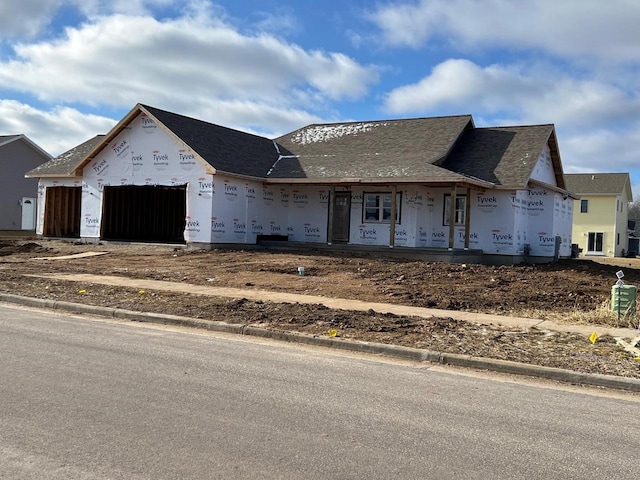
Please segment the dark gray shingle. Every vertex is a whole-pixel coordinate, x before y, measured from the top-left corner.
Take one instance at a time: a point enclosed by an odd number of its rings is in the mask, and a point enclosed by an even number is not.
[[[452,173],[434,164],[446,156],[463,130],[473,126],[472,117],[468,115],[458,116],[364,122],[358,122],[312,125],[302,128],[276,139],[282,158],[267,177],[272,178],[303,178],[314,179],[361,178],[365,179],[386,178],[406,178],[451,177]]]
[[[142,105],[145,110],[170,130],[216,170],[233,174],[257,177],[264,177],[269,170],[278,159],[277,151],[272,140],[266,138],[213,124],[148,106]]]
[[[553,125],[536,125],[534,126],[480,128],[465,131],[450,155],[441,165],[443,168],[475,177],[503,186],[526,187],[539,156],[554,130]],[[553,162],[559,166],[559,158]]]

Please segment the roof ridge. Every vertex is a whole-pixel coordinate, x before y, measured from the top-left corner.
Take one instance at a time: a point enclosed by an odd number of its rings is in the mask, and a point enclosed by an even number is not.
[[[406,121],[411,121],[426,120],[437,119],[468,118],[472,119],[472,114],[460,114],[458,115],[445,115],[429,117],[396,118],[394,119],[365,120],[356,120],[342,121],[308,124],[297,129],[293,130],[293,132],[306,128],[317,126],[331,126],[355,124],[370,123],[382,123]],[[288,135],[286,134],[282,136]]]

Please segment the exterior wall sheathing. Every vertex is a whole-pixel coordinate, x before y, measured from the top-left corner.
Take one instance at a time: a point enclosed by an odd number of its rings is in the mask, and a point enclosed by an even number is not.
[[[260,237],[287,239],[292,242],[326,244],[328,240],[329,205],[332,187],[324,185],[274,184],[217,173],[212,174],[187,146],[178,141],[144,114],[140,114],[91,161],[84,168],[82,182],[82,216],[80,234],[86,241],[96,241],[102,236],[104,187],[133,185],[183,186],[186,190],[184,241],[188,244],[255,244]],[[560,257],[570,256],[572,203],[550,189],[536,187],[522,190],[470,190],[469,248],[497,258],[510,257],[553,258],[557,236],[561,238]],[[395,226],[394,247],[448,248],[449,244],[449,227],[444,217],[445,198],[452,193],[450,188],[433,188],[422,185],[397,185],[399,217]],[[353,186],[334,186],[336,192],[350,192],[349,245],[389,246],[390,224],[364,221],[364,198],[367,193],[392,193],[393,185]],[[554,186],[555,178],[548,149],[541,153],[534,170],[536,179]],[[78,184],[79,180],[44,179],[40,181],[39,212],[43,212],[44,192],[48,185]],[[455,225],[454,247],[461,250],[465,245],[465,225]],[[38,234],[43,232],[43,217],[38,217]],[[468,190],[460,188],[456,194],[466,196]],[[118,212],[109,211],[111,217]]]

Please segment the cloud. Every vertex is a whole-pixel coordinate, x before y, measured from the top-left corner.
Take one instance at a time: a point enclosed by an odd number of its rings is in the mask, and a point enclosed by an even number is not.
[[[23,0],[19,1],[0,1],[0,40],[15,37],[32,37],[38,34],[45,27],[49,24],[62,2],[62,0]]]
[[[10,39],[16,37],[32,38],[43,32],[51,23],[64,7],[72,9],[85,18],[93,18],[101,16],[116,14],[139,15],[149,14],[155,9],[168,7],[173,4],[172,0],[23,0],[17,1],[5,0],[0,2],[0,39]],[[191,0],[184,3],[183,9],[187,12],[192,12],[210,5],[207,1]]]
[[[171,0],[65,0],[66,4],[72,5],[78,9],[81,13],[88,17],[101,16],[115,14],[138,15],[143,15],[148,14],[155,9],[169,6],[174,2]],[[192,5],[203,2],[186,1],[185,4],[188,9]]]
[[[380,6],[368,15],[368,19],[380,29],[381,43],[391,46],[404,46],[418,48],[434,40],[446,39],[451,46],[464,50],[494,47],[541,50],[563,58],[581,57],[597,58],[604,62],[627,62],[640,60],[640,38],[637,34],[637,26],[640,22],[640,3],[633,0],[611,0],[607,2],[576,0],[521,0],[516,2],[509,0],[422,0],[415,2],[398,2]]]
[[[415,83],[397,88],[387,94],[384,106],[387,111],[396,115],[434,115],[472,113],[478,126],[543,124],[552,123],[556,126],[564,166],[567,173],[591,171],[633,171],[637,169],[638,159],[637,153],[640,149],[640,101],[636,92],[628,91],[602,80],[575,77],[546,65],[491,65],[483,67],[465,59],[451,59],[436,65],[428,76]]]
[[[559,144],[565,172],[570,173],[593,172],[629,172],[637,169],[638,161],[637,153],[640,149],[640,121],[620,131],[610,130],[604,128],[586,131],[575,131],[559,129],[558,134]],[[640,190],[633,189],[635,194],[640,194]]]
[[[75,109],[67,107],[55,107],[48,111],[43,111],[13,100],[0,100],[0,131],[9,134],[24,134],[51,155],[55,156],[100,133],[106,133],[116,124],[116,120],[96,115],[85,114]]]
[[[436,65],[430,74],[416,83],[396,88],[387,94],[384,106],[388,112],[396,114],[423,114],[441,110],[459,113],[483,112],[484,116],[494,117],[507,116],[504,122],[529,123],[553,123],[570,125],[574,128],[596,127],[622,121],[632,121],[640,119],[640,102],[636,95],[608,83],[591,79],[581,79],[559,71],[548,65],[493,65],[482,67],[466,59],[451,59]]]
[[[49,42],[22,44],[15,47],[16,57],[0,64],[0,89],[31,95],[49,104],[72,103],[120,108],[129,108],[139,102],[181,112],[188,106],[193,110],[217,111],[214,122],[233,123],[233,108],[224,109],[233,100],[237,104],[252,105],[259,110],[279,113],[276,117],[284,118],[286,111],[294,110],[292,117],[317,118],[317,114],[300,112],[319,112],[329,101],[362,99],[379,76],[376,67],[361,65],[344,54],[319,51],[309,51],[265,33],[243,35],[219,19],[199,11],[198,16],[187,16],[160,21],[148,16],[111,15],[67,30],[64,36]]]

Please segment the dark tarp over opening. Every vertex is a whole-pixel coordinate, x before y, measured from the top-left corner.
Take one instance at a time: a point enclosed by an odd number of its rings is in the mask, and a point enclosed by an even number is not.
[[[122,240],[155,242],[184,243],[184,235],[186,211],[186,185],[179,186],[104,186],[103,194],[102,238],[109,240]]]

